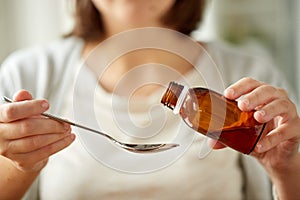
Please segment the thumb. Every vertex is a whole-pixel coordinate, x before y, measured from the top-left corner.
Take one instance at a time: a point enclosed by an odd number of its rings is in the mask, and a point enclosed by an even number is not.
[[[13,95],[13,100],[16,101],[32,100],[32,95],[26,90],[20,90]]]

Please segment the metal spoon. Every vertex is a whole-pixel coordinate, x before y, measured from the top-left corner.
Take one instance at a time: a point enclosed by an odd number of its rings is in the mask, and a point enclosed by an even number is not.
[[[121,142],[108,135],[104,133],[85,126],[81,125],[65,119],[58,117],[48,113],[42,113],[41,115],[57,121],[66,123],[71,125],[74,126],[96,133],[107,138],[117,145],[118,146],[131,152],[140,153],[160,152],[163,151],[179,146],[179,144],[170,143],[168,144],[158,144],[160,143],[154,144],[137,144],[127,143]],[[2,96],[3,100],[9,103],[13,103],[14,101],[5,96]]]

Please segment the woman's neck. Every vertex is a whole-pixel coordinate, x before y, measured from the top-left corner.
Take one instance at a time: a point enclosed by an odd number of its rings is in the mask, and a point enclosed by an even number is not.
[[[129,95],[126,88],[120,89],[124,86],[131,87],[139,87],[135,94],[137,96],[147,96],[156,90],[159,85],[165,84],[170,80],[178,79],[180,75],[185,74],[193,68],[192,65],[182,58],[169,52],[156,49],[142,49],[140,50],[132,51],[118,58],[114,61],[103,71],[102,76],[98,79],[101,86],[109,93],[116,92],[115,89],[119,88],[118,93],[122,92],[123,97]],[[83,58],[87,58],[90,52],[95,48],[98,43],[87,43],[82,53]],[[92,71],[97,75],[97,69],[93,69],[91,66],[87,66]],[[149,83],[152,79],[152,86],[146,83],[148,79]],[[175,72],[173,73],[168,73],[167,71]]]

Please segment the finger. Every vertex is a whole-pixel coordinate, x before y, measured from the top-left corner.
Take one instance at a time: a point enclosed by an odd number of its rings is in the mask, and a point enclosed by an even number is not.
[[[244,111],[248,111],[256,109],[256,108],[269,103],[270,102],[275,99],[281,98],[285,98],[287,97],[286,94],[283,89],[276,88],[270,85],[261,85],[253,90],[249,93],[243,96],[243,98],[238,101],[238,105],[240,109]]]
[[[19,90],[21,91],[16,92],[13,97],[14,101],[18,101],[31,100],[33,99],[32,96],[28,91],[24,90]]]
[[[240,97],[245,94],[249,93],[250,92],[259,86],[263,85],[264,83],[261,82],[248,77],[246,77],[241,79],[227,88],[224,92],[224,96],[227,98],[232,99],[236,99]]]
[[[56,142],[69,135],[70,133],[71,135],[71,130],[64,133],[51,134],[37,135],[19,139],[15,140],[9,141],[7,145],[7,152],[11,153],[9,154],[13,154],[26,153],[31,152]]]
[[[13,160],[15,160],[18,165],[19,168],[23,169],[27,169],[33,167],[35,163],[38,163],[48,158],[52,155],[56,153],[69,146],[75,139],[75,135],[73,134],[69,134],[69,135],[56,142],[53,143],[39,149],[35,151],[29,152],[30,153],[15,154]]]
[[[2,137],[7,139],[8,140],[12,140],[26,137],[36,135],[46,134],[53,133],[63,133],[71,129],[70,125],[69,125],[65,123],[58,122],[54,120],[46,118],[29,118],[25,120],[21,120],[9,123],[2,124],[0,127],[0,132],[2,133]]]
[[[45,100],[27,100],[23,101],[4,104],[0,106],[0,122],[10,122],[37,115],[39,115],[44,112],[49,108],[49,103]]]
[[[264,106],[254,113],[254,117],[257,121],[261,123],[265,123],[278,116],[280,116],[282,117],[281,122],[283,123],[287,121],[296,117],[297,117],[297,113],[295,105],[288,99],[284,98],[280,98],[282,99],[277,99]]]
[[[296,123],[286,124],[284,124],[275,129],[271,131],[264,137],[259,141],[255,148],[255,151],[259,153],[263,153],[267,151],[268,151],[281,143],[286,141],[295,142],[295,144],[298,144],[297,147],[299,144],[300,139],[298,135],[297,137],[298,131],[297,129],[300,125],[299,119],[297,125],[297,121],[295,120]]]

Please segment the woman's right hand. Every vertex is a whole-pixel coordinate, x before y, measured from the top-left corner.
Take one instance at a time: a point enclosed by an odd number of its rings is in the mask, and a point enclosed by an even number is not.
[[[14,103],[4,104],[0,105],[0,155],[5,157],[10,160],[15,167],[22,171],[40,171],[46,164],[50,156],[70,145],[75,140],[75,135],[71,133],[71,129],[70,125],[61,123],[51,119],[41,116],[41,114],[49,109],[49,103],[45,100],[33,100],[29,92],[24,90],[17,92],[14,96]]]

